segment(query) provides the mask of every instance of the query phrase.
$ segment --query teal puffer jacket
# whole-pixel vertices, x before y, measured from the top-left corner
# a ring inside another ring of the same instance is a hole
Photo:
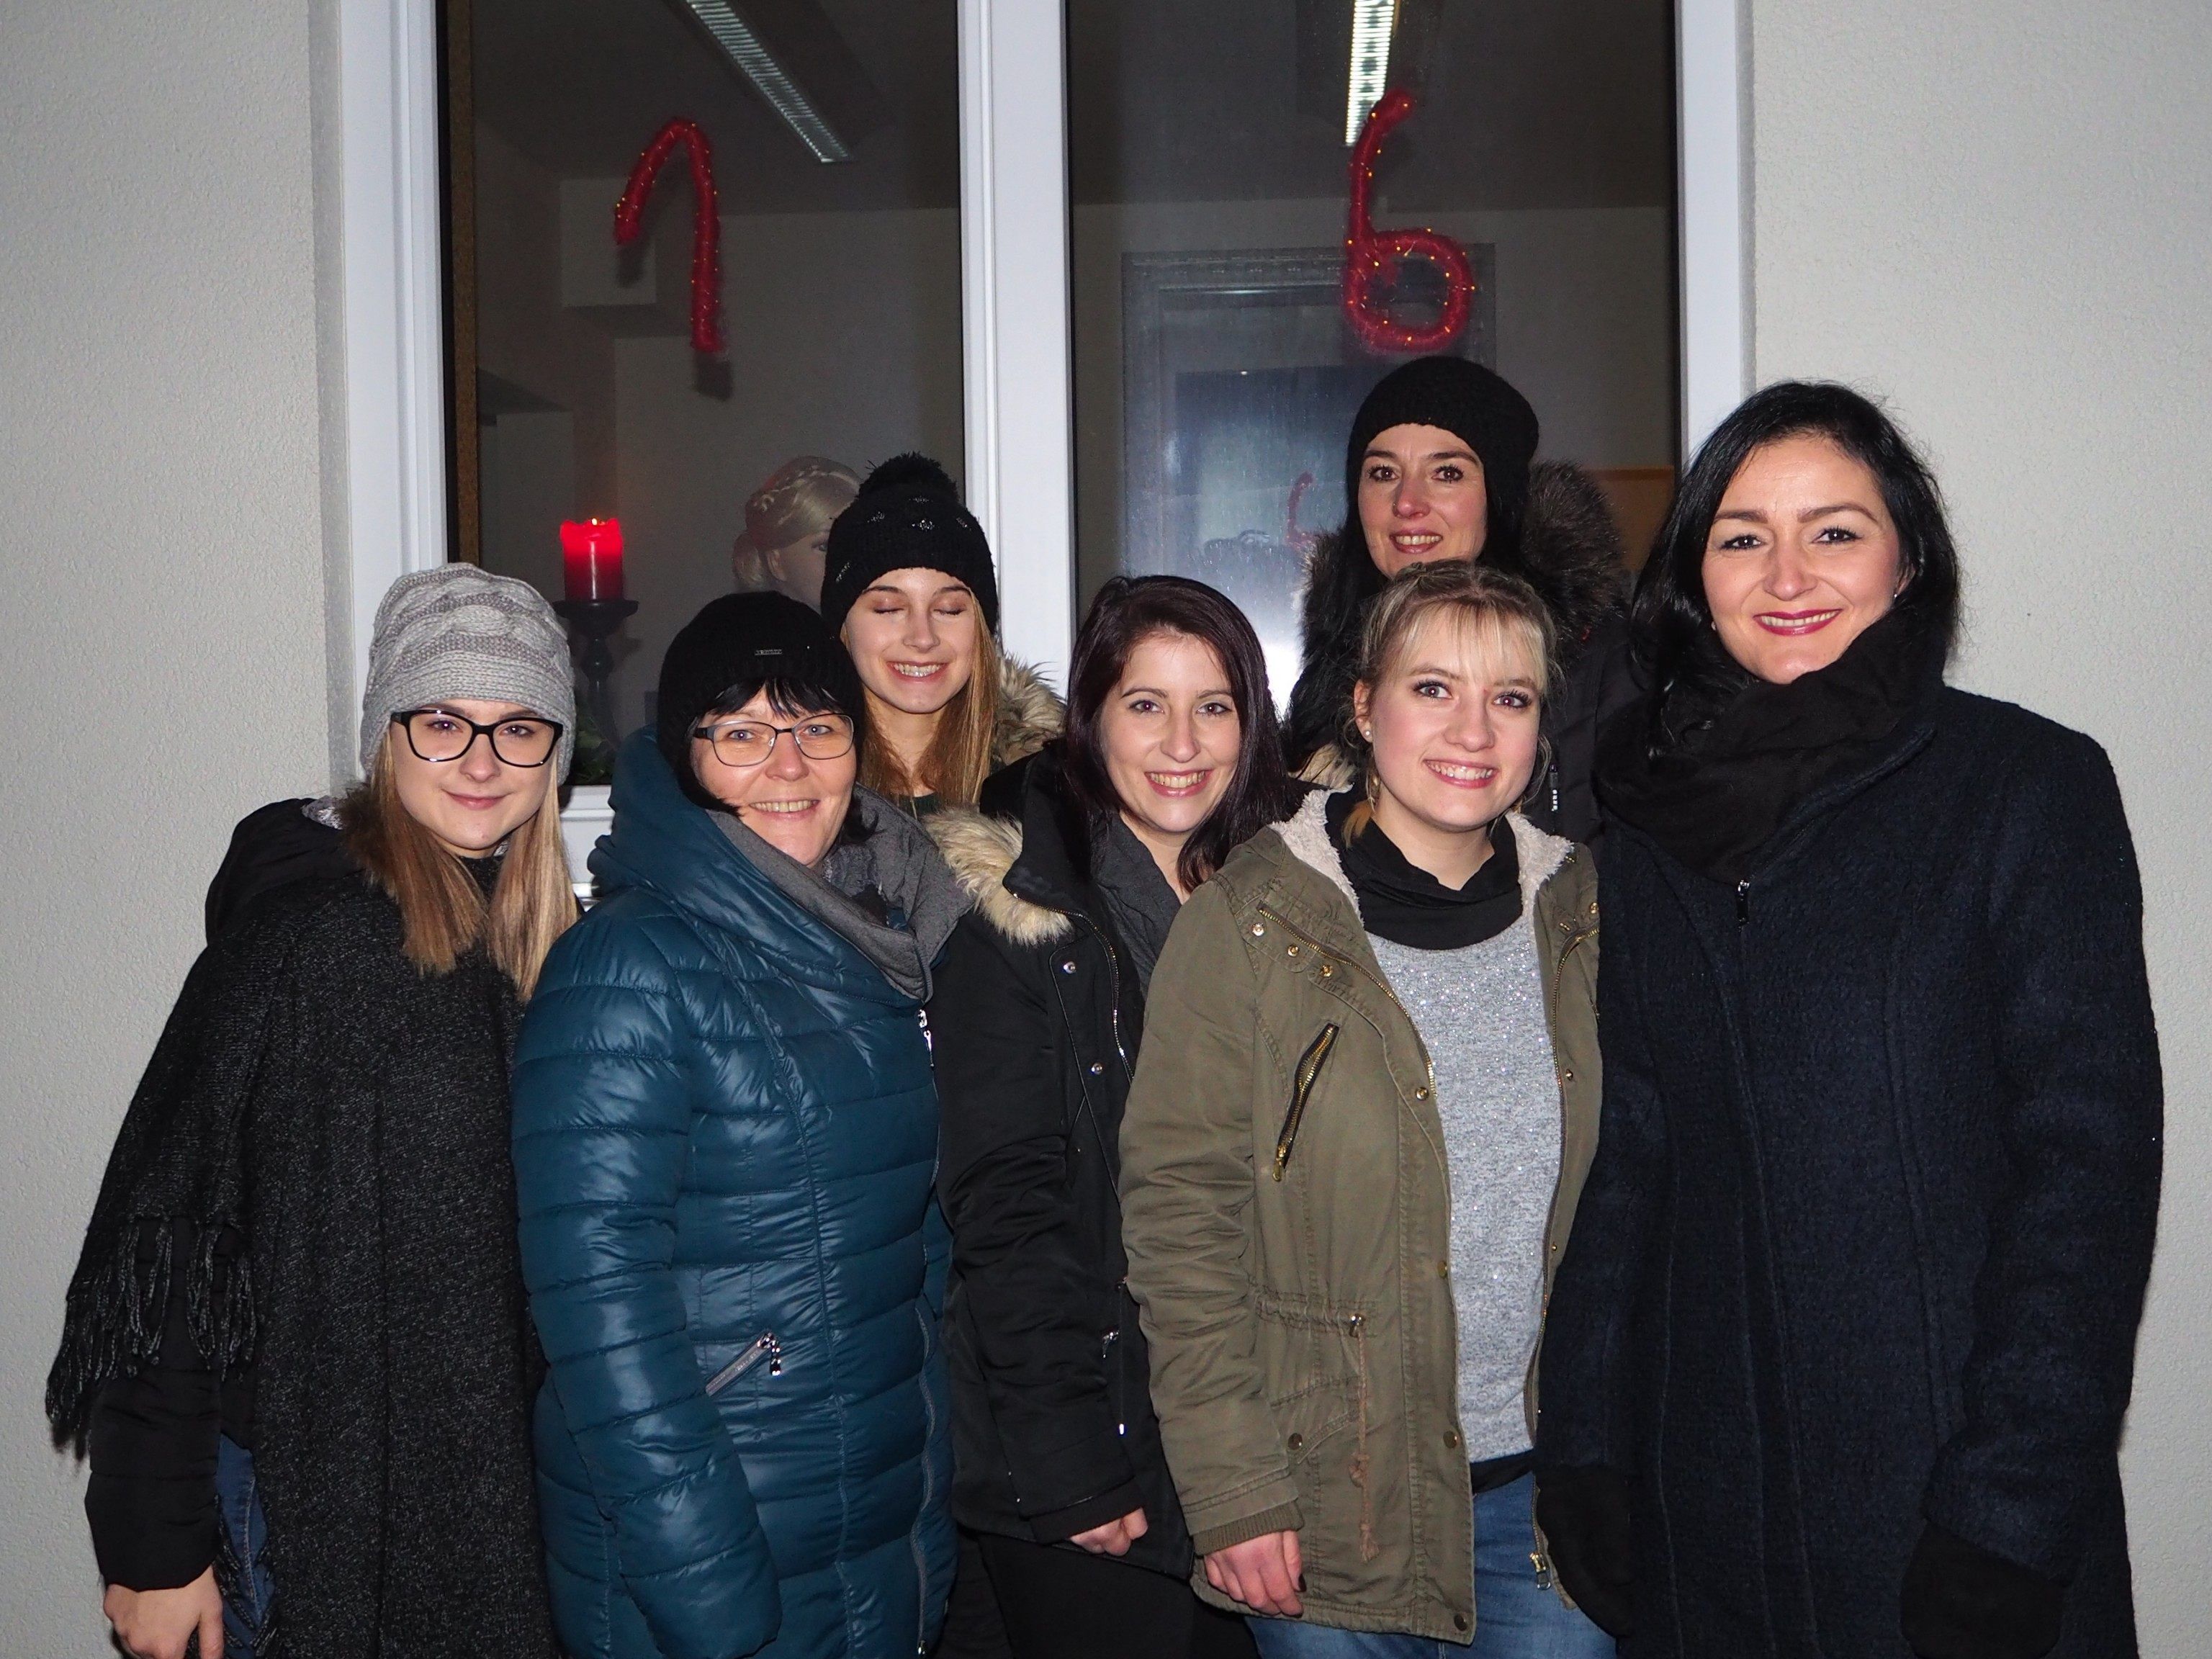
[[[844,939],[781,895],[681,791],[653,743],[633,738],[623,750],[615,787],[616,827],[591,860],[605,897],[551,952],[522,1030],[514,1071],[514,1139],[524,1271],[550,1371],[535,1413],[538,1481],[556,1622],[573,1659],[907,1658],[934,1637],[952,1567],[945,1382],[937,1340],[947,1238],[930,1197],[939,1121],[921,1011]]]

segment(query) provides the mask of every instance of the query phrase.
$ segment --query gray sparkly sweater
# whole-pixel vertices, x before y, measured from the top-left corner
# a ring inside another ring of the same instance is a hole
[[[1469,1459],[1480,1461],[1523,1451],[1531,1444],[1523,1389],[1540,1330],[1546,1227],[1559,1174],[1561,1107],[1530,914],[1525,905],[1519,919],[1493,939],[1456,949],[1422,951],[1368,934],[1378,963],[1431,1056],[1448,1158],[1453,1304],[1456,1322],[1459,1416]]]

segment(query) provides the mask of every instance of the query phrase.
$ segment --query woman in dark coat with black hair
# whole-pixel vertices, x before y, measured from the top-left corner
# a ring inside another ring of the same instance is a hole
[[[1622,615],[1629,577],[1608,506],[1592,477],[1570,463],[1533,461],[1540,431],[1535,412],[1517,390],[1492,371],[1459,357],[1429,356],[1403,363],[1376,383],[1355,416],[1346,451],[1346,524],[1318,542],[1309,562],[1302,614],[1303,665],[1285,726],[1285,749],[1293,771],[1334,789],[1346,786],[1353,772],[1337,750],[1350,712],[1363,627],[1371,602],[1392,578],[1413,563],[1474,559],[1527,580],[1546,604],[1558,642],[1561,680],[1545,708],[1543,774],[1524,813],[1540,829],[1589,845],[1600,823],[1590,781],[1598,724],[1632,697]]]
[[[1200,583],[1163,576],[1111,581],[1095,601],[1073,650],[1068,735],[987,789],[986,805],[1006,801],[1013,817],[948,812],[930,826],[975,906],[952,933],[931,1009],[944,1127],[938,1185],[955,1240],[945,1338],[954,1384],[955,1516],[976,1533],[1018,1659],[1250,1655],[1243,1620],[1203,1606],[1188,1586],[1193,1552],[1150,1403],[1146,1345],[1126,1284],[1117,1186],[1119,1127],[1140,1040],[1150,971],[1185,896],[1243,841],[1290,810],[1296,789],[1285,776],[1261,648],[1249,623],[1224,597]]]
[[[1755,395],[1713,434],[1689,471],[1635,602],[1636,637],[1657,691],[1607,731],[1599,782],[1613,823],[1600,858],[1607,941],[1599,992],[1606,1087],[1599,1151],[1554,1294],[1543,1352],[1538,1513],[1565,1584],[1632,1656],[2104,1659],[2136,1652],[2118,1449],[2156,1219],[2162,1087],[2142,945],[2141,887],[2113,773],[2094,742],[2022,710],[1942,684],[1959,602],[1956,561],[1932,478],[1886,417],[1842,386],[1782,384]]]

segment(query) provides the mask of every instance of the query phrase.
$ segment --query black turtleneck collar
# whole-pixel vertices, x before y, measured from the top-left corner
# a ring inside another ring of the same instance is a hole
[[[1356,897],[1364,929],[1396,945],[1423,950],[1459,949],[1497,937],[1519,919],[1522,911],[1517,847],[1510,823],[1502,816],[1490,826],[1492,854],[1461,889],[1454,890],[1410,862],[1382,829],[1370,822],[1360,835],[1346,842],[1346,823],[1360,795],[1355,787],[1332,797],[1325,805],[1325,823]]]

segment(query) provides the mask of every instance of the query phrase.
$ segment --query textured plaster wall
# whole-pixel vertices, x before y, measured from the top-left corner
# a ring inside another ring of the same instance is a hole
[[[0,667],[0,1646],[10,1654],[89,1656],[108,1652],[74,1468],[49,1448],[39,1404],[70,1268],[115,1125],[199,938],[198,898],[236,816],[277,793],[319,791],[328,771],[315,171],[310,87],[323,22],[319,9],[239,0],[155,0],[119,11],[65,0],[8,0],[0,15],[0,590],[6,599]]]
[[[2212,155],[2202,89],[2212,78],[2212,33],[2193,0],[2087,8],[2067,1],[1753,0],[1758,378],[1832,375],[1881,393],[1926,447],[1949,495],[1969,581],[1969,638],[1958,677],[1970,688],[2021,702],[2097,737],[2115,761],[2144,870],[2148,945],[2167,1083],[2168,1138],[2163,1225],[2124,1455],[2144,1654],[2164,1659],[2204,1653],[2203,1572],[2212,1556],[2212,866],[2206,860],[2205,807],[2212,794],[2212,653],[2204,647],[2212,445]]]

